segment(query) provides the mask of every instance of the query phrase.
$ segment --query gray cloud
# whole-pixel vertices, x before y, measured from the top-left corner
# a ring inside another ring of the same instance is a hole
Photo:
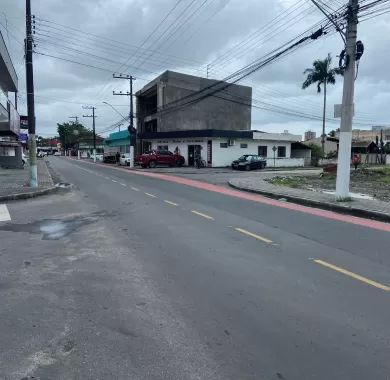
[[[58,37],[58,45],[50,45],[39,37],[37,50],[87,64],[102,67],[105,71],[82,66],[42,56],[35,56],[35,74],[38,133],[55,134],[56,123],[67,120],[70,115],[82,115],[81,104],[97,104],[98,129],[102,130],[120,118],[115,112],[101,103],[105,101],[115,104],[122,113],[128,114],[128,98],[111,96],[113,90],[127,90],[127,83],[112,79],[112,73],[128,60],[129,67],[120,69],[137,75],[136,90],[166,68],[206,76],[206,63],[217,63],[209,67],[211,77],[222,78],[258,58],[307,29],[324,17],[306,1],[274,0],[210,0],[196,12],[202,1],[197,1],[176,21],[178,15],[191,0],[184,0],[159,30],[140,50],[136,48],[154,29],[177,0],[85,0],[81,2],[74,0],[34,0],[33,12],[38,17],[107,38],[100,39],[70,30],[63,32],[52,29],[51,37]],[[255,99],[281,107],[320,116],[322,100],[315,87],[302,91],[301,84],[304,79],[303,70],[311,65],[314,59],[325,57],[328,52],[332,53],[335,66],[343,43],[338,34],[319,40],[260,71],[243,82],[252,84]],[[390,23],[390,15],[386,15],[359,24],[359,36],[365,43],[366,51],[361,63],[356,88],[356,111],[358,120],[367,124],[390,121],[387,104],[390,99],[390,75],[388,70],[390,58],[387,51]],[[11,35],[9,47],[20,79],[21,103],[21,112],[25,112],[23,51],[22,46],[24,35],[24,1],[2,0],[2,9],[6,14]],[[253,128],[272,131],[288,130],[301,134],[306,129],[320,130],[321,122],[253,108]],[[332,115],[333,104],[341,102],[343,79],[339,78],[337,84],[329,89],[328,114]],[[237,54],[237,44],[263,26],[262,38],[246,45]],[[293,19],[285,13],[287,7],[295,4],[300,13]],[[166,27],[175,20],[176,24],[160,38]],[[0,13],[0,22],[5,26],[5,17]],[[328,129],[337,128],[337,119]],[[156,50],[152,55],[145,48]],[[3,34],[7,40],[4,28],[0,26]],[[172,32],[172,38],[163,42]],[[90,55],[69,50],[75,49]],[[91,54],[106,58],[101,60]],[[44,29],[48,28],[40,26],[42,34]],[[136,71],[133,65],[140,66]],[[53,24],[55,28],[64,29]],[[158,43],[151,44],[159,38]]]

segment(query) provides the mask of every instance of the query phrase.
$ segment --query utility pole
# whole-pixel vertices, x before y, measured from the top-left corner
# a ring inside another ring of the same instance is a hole
[[[78,116],[70,116],[69,119],[75,119],[75,123],[78,124]]]
[[[95,163],[96,161],[96,137],[95,124],[95,120],[97,116],[95,116],[95,110],[96,108],[92,106],[84,106],[81,108],[85,109],[92,110],[92,115],[83,115],[83,117],[92,118],[93,120],[93,159]]]
[[[352,136],[352,125],[354,109],[354,93],[355,73],[356,51],[357,34],[358,12],[358,0],[349,0],[347,15],[346,45],[345,49],[346,61],[346,66],[344,72],[344,77],[340,133],[338,161],[336,185],[336,198],[341,199],[349,198],[350,174],[350,164]]]
[[[132,146],[131,136],[134,130],[134,122],[133,101],[133,82],[135,79],[134,77],[130,75],[122,74],[117,75],[114,73],[112,78],[129,80],[130,87],[130,91],[128,91],[124,93],[122,91],[118,92],[113,91],[113,95],[125,96],[129,96],[130,98],[130,108],[129,117],[130,121],[129,132],[129,137],[130,143],[129,148],[129,152],[131,155],[131,144]],[[134,157],[133,158],[133,163],[134,161]],[[134,145],[134,149],[135,151],[135,147]],[[133,155],[134,156],[134,152]]]
[[[33,189],[38,187],[36,151],[35,121],[34,89],[33,66],[33,47],[32,24],[33,23],[31,13],[31,0],[26,0],[26,32],[25,49],[26,71],[27,108],[28,116],[28,125],[29,141],[28,139],[29,151],[30,177],[30,185]]]

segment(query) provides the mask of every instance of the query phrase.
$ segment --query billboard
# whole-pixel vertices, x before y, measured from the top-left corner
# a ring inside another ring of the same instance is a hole
[[[20,129],[28,129],[28,116],[20,115]]]
[[[20,129],[20,118],[19,114],[14,106],[9,101],[8,105],[9,109],[9,127],[10,131],[17,135],[19,135]]]
[[[28,134],[26,133],[22,133],[22,131],[19,135],[19,141],[21,141],[23,143],[27,143],[28,141]]]

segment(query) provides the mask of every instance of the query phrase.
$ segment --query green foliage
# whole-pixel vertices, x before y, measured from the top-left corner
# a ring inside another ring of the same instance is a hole
[[[312,143],[312,144],[307,145],[309,146],[311,150],[311,154],[312,158],[318,158],[316,159],[322,158],[322,150],[320,146]]]
[[[314,60],[312,68],[307,68],[304,72],[305,76],[307,73],[307,77],[302,85],[302,89],[305,89],[314,84],[317,84],[317,92],[320,93],[321,91],[321,85],[326,84],[335,84],[336,80],[336,75],[342,75],[342,70],[339,68],[332,68],[331,65],[332,59],[329,53],[326,59],[322,60]]]
[[[57,124],[57,129],[60,141],[62,145],[66,149],[76,148],[80,142],[93,139],[93,132],[80,123],[66,122],[61,124]]]

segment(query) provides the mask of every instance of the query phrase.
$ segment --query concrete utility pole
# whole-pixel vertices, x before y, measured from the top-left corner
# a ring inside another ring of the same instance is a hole
[[[26,0],[26,32],[25,49],[26,71],[27,108],[28,116],[28,128],[29,138],[28,142],[29,150],[30,178],[30,185],[33,189],[38,187],[37,169],[36,152],[35,120],[34,88],[33,69],[33,47],[32,24],[33,23],[31,13],[31,0]]]
[[[135,79],[134,77],[130,75],[120,74],[119,75],[113,74],[113,78],[120,79],[124,79],[129,80],[130,84],[130,91],[128,91],[124,93],[122,91],[118,92],[113,91],[113,95],[125,96],[129,96],[130,98],[130,110],[129,115],[130,121],[129,134],[130,146],[129,145],[130,152],[129,152],[131,155],[131,131],[135,130],[134,129],[134,121],[133,100],[133,82]],[[134,162],[134,157],[132,161]],[[134,152],[133,151],[133,156],[134,156]],[[133,163],[130,165],[133,166]]]
[[[83,115],[83,117],[87,117],[88,118],[92,117],[93,121],[93,159],[95,163],[96,161],[96,137],[95,124],[95,120],[97,116],[95,116],[95,112],[96,108],[92,106],[83,107],[85,106],[81,107],[84,109],[92,110],[92,115]]]
[[[336,198],[341,199],[349,197],[350,173],[351,146],[352,140],[352,125],[354,109],[354,93],[355,73],[356,51],[357,34],[358,12],[358,0],[349,0],[347,18],[346,45],[345,49],[346,63],[346,67],[344,71],[344,76],[343,93],[341,118],[339,147],[337,173],[336,188]]]

